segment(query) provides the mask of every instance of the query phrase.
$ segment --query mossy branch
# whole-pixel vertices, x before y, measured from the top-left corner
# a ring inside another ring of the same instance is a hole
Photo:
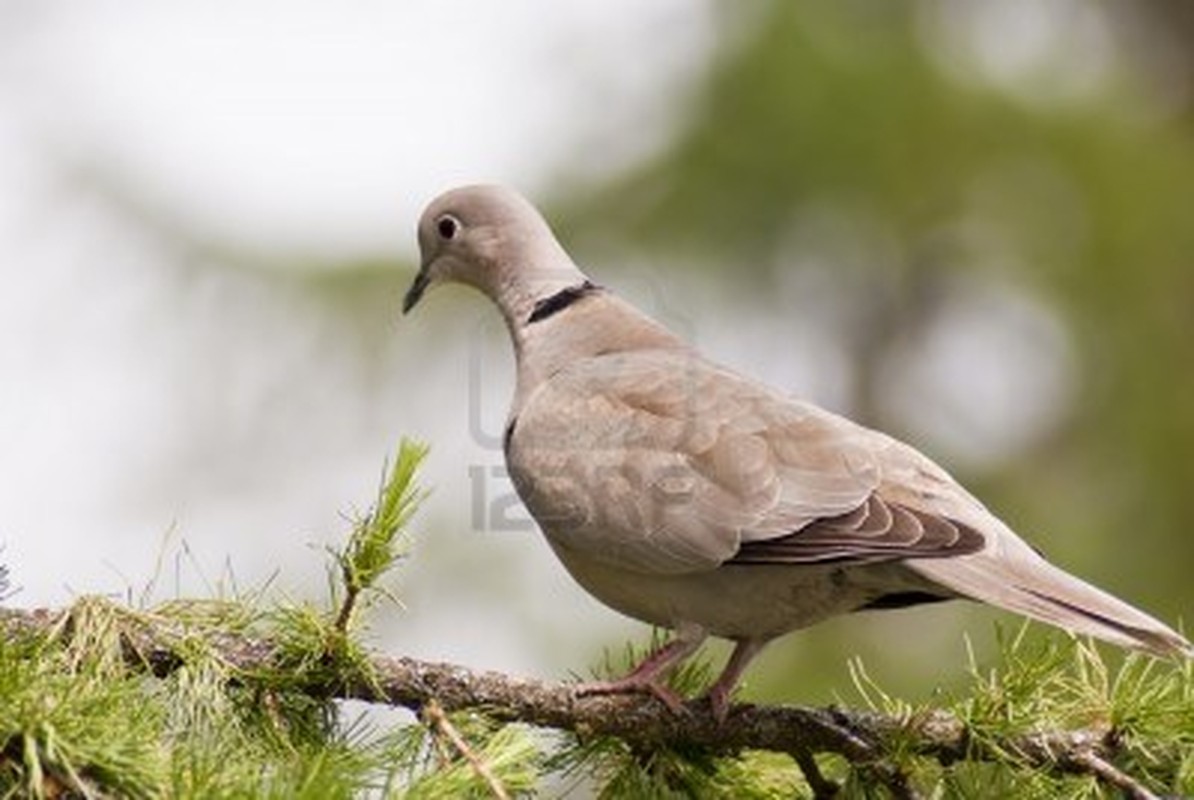
[[[127,666],[164,678],[187,663],[196,638],[246,685],[277,686],[276,679],[284,674],[284,688],[320,699],[352,699],[422,710],[430,706],[445,711],[477,710],[493,721],[522,723],[569,732],[584,740],[610,736],[638,754],[663,750],[725,756],[760,750],[789,754],[801,761],[820,753],[836,754],[859,769],[870,770],[892,789],[904,780],[899,765],[912,756],[932,759],[944,767],[963,761],[988,761],[1052,773],[1088,775],[1135,798],[1156,797],[1144,782],[1114,765],[1130,754],[1131,730],[1105,721],[1078,729],[1041,729],[1030,732],[996,733],[944,710],[920,710],[898,715],[872,710],[735,705],[724,723],[717,723],[703,702],[692,701],[680,716],[648,697],[579,697],[571,686],[401,657],[373,655],[348,673],[314,669],[283,674],[294,666],[290,640],[215,629],[204,631],[191,620],[126,611],[118,615],[122,658]],[[81,609],[94,608],[92,599],[65,611],[2,610],[0,620],[5,636],[68,636]],[[1181,677],[1188,687],[1191,677],[1188,670]]]
[[[196,797],[238,786],[278,794],[279,774],[327,786],[390,793],[396,771],[405,770],[408,794],[515,796],[530,789],[543,770],[601,775],[607,796],[682,793],[744,795],[744,784],[762,786],[752,796],[788,796],[799,790],[820,798],[879,785],[895,798],[964,792],[965,770],[987,765],[1004,771],[1004,793],[1056,796],[1061,785],[1073,795],[1090,796],[1101,787],[1136,799],[1188,792],[1194,785],[1194,670],[1188,662],[1177,666],[1134,655],[1112,672],[1092,646],[1077,641],[1032,652],[1018,636],[1003,642],[1002,665],[993,671],[971,664],[973,684],[967,693],[934,707],[909,705],[884,693],[857,662],[850,667],[865,708],[734,705],[725,721],[717,721],[704,701],[692,701],[678,715],[649,696],[579,696],[573,686],[367,652],[355,636],[362,600],[385,595],[378,582],[402,555],[401,534],[422,496],[414,479],[426,449],[404,442],[370,513],[356,521],[344,549],[334,551],[331,611],[300,604],[265,610],[237,601],[175,601],[146,612],[87,596],[64,610],[0,609],[0,791],[49,796],[63,789],[87,795],[157,796],[163,785],[188,785]],[[432,743],[399,732],[384,751],[336,743],[334,699],[409,708],[421,716]],[[521,725],[553,730],[564,736],[552,755],[541,757],[535,744],[511,731]],[[160,741],[206,735],[208,756],[164,756]],[[286,765],[300,752],[315,752],[302,774],[289,765],[262,771],[261,752],[273,752]],[[699,663],[674,677],[687,694],[702,680]],[[235,768],[244,772],[238,785],[220,776]],[[170,688],[147,692],[146,674]],[[990,790],[990,774],[970,783]]]

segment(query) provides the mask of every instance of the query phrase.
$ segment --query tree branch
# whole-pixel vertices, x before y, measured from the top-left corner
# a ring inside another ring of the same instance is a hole
[[[422,711],[430,707],[446,711],[475,710],[498,722],[516,722],[571,732],[583,739],[600,736],[616,737],[638,753],[666,749],[698,749],[712,755],[733,755],[749,749],[792,754],[819,796],[831,796],[835,786],[818,775],[812,754],[835,753],[879,779],[898,797],[917,797],[905,774],[888,763],[896,744],[946,766],[964,760],[1007,762],[1009,752],[1021,767],[1051,772],[1090,775],[1134,798],[1154,797],[1145,786],[1110,764],[1120,747],[1110,729],[1056,730],[993,739],[976,737],[963,723],[943,710],[903,719],[865,710],[736,704],[723,723],[716,721],[705,701],[689,701],[681,715],[644,696],[578,696],[571,686],[407,658],[376,655],[368,658],[369,669],[348,675],[326,670],[288,675],[282,646],[271,639],[206,629],[203,639],[244,682],[251,683],[255,674],[287,675],[294,689],[322,699],[353,699]],[[196,633],[177,621],[130,613],[121,633],[125,663],[163,678],[185,663],[179,637]],[[0,630],[5,634],[44,634],[54,629],[69,631],[69,611],[0,609]]]

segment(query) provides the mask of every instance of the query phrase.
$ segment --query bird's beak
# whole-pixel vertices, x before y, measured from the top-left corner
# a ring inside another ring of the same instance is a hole
[[[427,268],[424,266],[417,274],[406,294],[403,303],[403,314],[409,313],[420,300],[428,287],[430,280]]]

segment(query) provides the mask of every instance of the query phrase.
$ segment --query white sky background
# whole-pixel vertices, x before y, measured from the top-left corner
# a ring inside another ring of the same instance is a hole
[[[469,467],[498,467],[501,454],[469,434],[469,387],[474,363],[484,366],[480,409],[489,431],[499,432],[512,380],[505,333],[476,298],[433,296],[414,318],[397,322],[399,296],[388,313],[385,374],[377,376],[336,314],[268,275],[204,264],[178,265],[178,253],[148,236],[97,196],[86,179],[112,180],[160,215],[212,240],[254,251],[311,254],[333,260],[378,253],[414,258],[413,224],[426,200],[450,185],[481,180],[507,181],[535,197],[551,196],[557,176],[591,176],[629,162],[668,140],[675,110],[718,42],[710,5],[677,0],[352,3],[41,0],[0,6],[0,542],[24,606],[61,604],[81,592],[135,592],[158,573],[157,596],[205,594],[229,566],[242,588],[258,585],[277,570],[279,590],[315,599],[323,591],[322,552],[307,545],[336,540],[346,527],[339,513],[363,508],[399,435],[413,435],[435,444],[425,479],[436,490],[416,528],[431,532],[397,578],[407,611],[386,616],[385,634],[407,653],[523,672],[579,667],[590,660],[569,650],[598,640],[617,644],[620,618],[591,601],[568,579],[535,534],[472,531]],[[908,356],[919,372],[893,391],[896,407],[924,405],[924,393],[951,413],[935,426],[943,442],[976,440],[988,452],[1021,444],[1056,418],[1067,384],[1064,338],[1046,312],[1018,296],[979,287],[942,330]],[[847,377],[825,334],[783,312],[783,293],[738,310],[716,286],[660,287],[645,268],[625,277],[622,288],[743,370],[831,404],[845,396]],[[742,323],[717,327],[675,317],[676,309],[711,308]],[[1037,391],[1039,420],[1008,417],[1006,398]],[[974,382],[957,380],[980,358],[991,403],[974,402]],[[823,261],[812,235],[792,263]],[[792,297],[808,294],[807,280],[794,267]]]
[[[533,189],[597,122],[609,132],[619,122],[641,134],[617,139],[624,145],[658,133],[669,90],[710,49],[711,35],[707,5],[660,0],[645,3],[439,2],[325,2],[161,3],[129,1],[49,2],[15,7],[3,35],[5,101],[42,150],[101,163],[141,181],[171,211],[201,220],[219,235],[316,248],[410,248],[410,238],[395,223],[411,219],[431,195],[462,180],[503,179]]]
[[[617,622],[571,586],[541,544],[526,533],[475,535],[467,529],[468,464],[497,465],[501,456],[472,442],[465,424],[471,330],[492,321],[437,325],[427,317],[387,326],[396,341],[391,376],[371,376],[328,311],[257,276],[225,270],[187,272],[168,262],[178,254],[145,237],[80,184],[79,173],[115,179],[162,215],[213,239],[251,249],[343,257],[383,252],[414,259],[413,223],[427,199],[461,181],[498,180],[544,194],[553,173],[586,171],[560,163],[583,142],[602,142],[602,164],[617,165],[663,140],[673,94],[713,47],[709,8],[689,2],[505,3],[121,2],[12,3],[0,10],[0,260],[0,556],[12,569],[20,605],[60,604],[80,592],[135,592],[159,572],[158,595],[199,593],[220,580],[225,561],[242,586],[255,586],[276,569],[286,592],[314,597],[323,589],[322,553],[306,545],[335,539],[345,528],[339,513],[364,507],[399,434],[410,433],[436,443],[426,480],[439,489],[427,509],[427,529],[448,530],[404,570],[402,595],[410,608],[393,627],[407,651],[524,669],[539,656],[524,645],[545,640],[544,627]],[[504,609],[521,605],[505,579],[516,562],[530,562],[520,591],[554,613],[516,623]],[[485,397],[488,420],[501,426],[509,355],[486,343],[498,387]],[[434,349],[435,364],[419,358],[432,332],[446,339],[456,328],[457,344]],[[444,630],[444,619],[470,620],[467,631]]]

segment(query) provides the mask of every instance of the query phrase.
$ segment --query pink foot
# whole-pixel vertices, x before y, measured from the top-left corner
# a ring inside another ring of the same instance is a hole
[[[732,688],[724,688],[719,684],[715,684],[709,691],[707,695],[711,705],[712,713],[716,721],[720,724],[726,722],[731,704]]]
[[[663,682],[668,674],[681,662],[697,649],[706,636],[704,631],[694,626],[680,628],[677,637],[648,656],[629,673],[620,679],[579,684],[574,689],[576,696],[622,694],[650,694],[660,700],[673,712],[678,714],[684,711],[684,699]]]
[[[618,680],[583,683],[573,687],[577,696],[592,696],[626,694],[651,694],[669,708],[673,713],[680,714],[685,712],[684,699],[672,689],[653,679],[645,679],[632,675]]]
[[[766,644],[766,640],[739,640],[724,670],[707,692],[707,696],[710,702],[713,716],[719,724],[724,723],[728,716],[733,692],[743,672],[748,664]]]

